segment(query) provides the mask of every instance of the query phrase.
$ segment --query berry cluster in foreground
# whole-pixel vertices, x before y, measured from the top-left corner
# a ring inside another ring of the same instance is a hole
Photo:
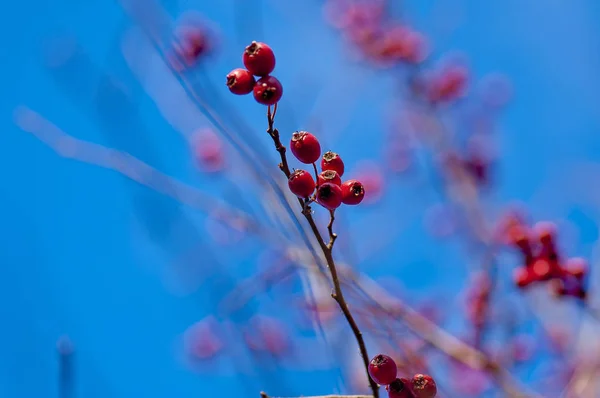
[[[342,159],[337,153],[330,151],[325,152],[321,158],[321,147],[317,138],[311,133],[304,131],[296,131],[292,136],[290,147],[292,154],[301,162],[305,164],[313,164],[317,174],[316,162],[320,159],[321,172],[314,179],[310,172],[302,169],[296,169],[289,177],[288,184],[290,191],[298,197],[311,201],[315,201],[329,210],[334,210],[343,204],[350,205],[357,205],[362,202],[365,192],[363,184],[359,181],[353,179],[342,181],[342,177],[344,173],[344,163]]]
[[[508,219],[505,229],[507,242],[520,251],[524,264],[515,271],[515,284],[522,289],[536,282],[549,282],[552,292],[559,296],[570,296],[583,299],[587,296],[584,281],[588,269],[587,262],[581,258],[571,258],[564,261],[559,254],[556,243],[556,225],[550,222],[540,222],[532,227],[527,226],[520,217],[514,215]]]
[[[258,103],[265,105],[274,105],[280,100],[283,94],[283,87],[278,79],[270,75],[274,69],[276,64],[275,56],[273,50],[265,43],[254,41],[245,48],[242,59],[245,68],[237,68],[230,72],[226,77],[226,83],[229,89],[233,94],[240,95],[246,95],[252,92],[255,99]],[[255,76],[259,78],[257,82]]]
[[[377,383],[381,385],[385,385],[389,398],[434,398],[437,393],[437,387],[435,381],[431,376],[422,374],[416,374],[411,380],[397,377],[397,366],[394,360],[388,356],[383,354],[379,354],[371,359],[368,369],[370,377]]]

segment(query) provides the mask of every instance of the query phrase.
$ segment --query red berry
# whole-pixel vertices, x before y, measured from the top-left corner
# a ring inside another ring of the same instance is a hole
[[[331,151],[326,151],[321,160],[321,166],[322,170],[332,170],[336,171],[339,176],[342,177],[344,173],[344,164],[340,156],[336,153]]]
[[[430,94],[430,99],[432,102],[451,101],[463,95],[466,89],[468,78],[468,71],[466,68],[459,65],[453,65],[448,67],[437,76],[432,83]]]
[[[361,203],[363,199],[365,194],[365,190],[363,184],[356,180],[348,180],[341,185],[342,191],[342,200],[344,204],[351,205],[357,205]]]
[[[283,94],[283,88],[279,80],[272,76],[267,76],[258,80],[255,85],[253,89],[253,94],[256,101],[264,105],[273,105],[278,102],[281,98]]]
[[[379,354],[372,358],[369,364],[368,369],[369,374],[373,380],[377,383],[381,385],[387,385],[395,381],[397,376],[397,366],[394,360],[390,357],[383,354]]]
[[[408,380],[403,378],[397,378],[389,384],[386,388],[388,392],[388,398],[414,398],[415,396],[412,391],[409,387],[410,384]]]
[[[289,176],[288,184],[290,191],[300,198],[307,198],[314,192],[315,188],[315,182],[311,174],[304,170],[296,170]]]
[[[538,222],[534,227],[534,229],[538,238],[543,245],[549,245],[553,243],[556,233],[557,228],[555,224],[551,222]]]
[[[582,258],[576,257],[568,259],[567,263],[565,267],[565,271],[576,278],[581,279],[587,274],[588,269],[588,265],[586,260]]]
[[[524,288],[536,281],[536,277],[533,273],[531,269],[527,267],[520,267],[515,270],[514,275],[514,280],[516,284],[519,288]]]
[[[319,142],[315,136],[310,133],[303,131],[298,131],[293,134],[290,145],[290,148],[295,157],[301,162],[307,164],[311,164],[317,161],[321,152],[321,148]]]
[[[227,80],[226,83],[229,89],[233,94],[240,95],[244,95],[248,94],[253,91],[256,82],[254,77],[247,69],[238,68],[230,72],[226,77]]]
[[[318,185],[321,185],[325,183],[331,183],[340,186],[341,184],[341,179],[337,172],[333,170],[326,170],[321,172],[318,176]]]
[[[210,49],[210,42],[208,34],[203,27],[194,25],[184,25],[178,29],[176,41],[174,44],[175,50],[178,56],[182,58],[187,67],[192,66],[198,59],[207,54]]]
[[[325,183],[318,186],[316,198],[318,203],[329,210],[333,210],[337,208],[341,205],[342,201],[342,192],[341,188],[337,185],[330,183]]]
[[[416,398],[434,398],[437,393],[437,388],[436,384],[434,380],[430,375],[417,374],[413,377],[412,382],[413,391],[415,394]]]
[[[267,76],[274,70],[276,62],[275,60],[275,56],[272,49],[267,44],[254,41],[245,49],[243,56],[243,62],[245,67],[256,76]]]

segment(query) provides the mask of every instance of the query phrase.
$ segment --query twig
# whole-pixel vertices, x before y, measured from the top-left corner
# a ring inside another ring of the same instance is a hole
[[[373,396],[369,395],[323,395],[321,396],[312,396],[300,397],[303,398],[373,398]],[[261,393],[260,392],[261,398],[284,398],[282,397],[269,397],[266,393],[262,392]]]
[[[304,216],[308,222],[311,229],[324,256],[329,269],[334,289],[331,295],[333,299],[337,302],[339,307],[351,328],[357,342],[373,395],[375,398],[379,398],[379,387],[370,376],[368,371],[369,359],[368,354],[362,333],[348,307],[343,294],[335,262],[332,253],[333,240],[328,244],[326,244],[312,216],[309,205],[307,205],[303,199],[298,198]],[[280,168],[288,179],[291,174],[286,156],[286,149],[281,142],[278,130],[274,128],[274,117],[276,110],[272,113],[269,105],[267,112],[268,124],[267,133],[270,135],[274,142],[276,150],[279,152],[281,159]],[[334,218],[332,214],[328,229],[331,237],[335,241],[334,235],[331,231]]]
[[[333,232],[333,224],[335,220],[335,210],[330,210],[330,220],[327,227],[329,235],[329,242],[327,246],[331,251],[332,249],[334,244],[336,239],[337,239],[337,234]]]

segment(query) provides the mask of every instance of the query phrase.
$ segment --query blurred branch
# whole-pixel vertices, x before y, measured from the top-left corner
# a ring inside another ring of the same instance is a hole
[[[371,395],[324,395],[322,396],[303,396],[298,398],[373,398],[373,396]],[[260,392],[261,398],[285,398],[283,397],[271,397],[266,394],[267,393],[261,392],[261,394]],[[287,397],[290,398],[292,397]]]

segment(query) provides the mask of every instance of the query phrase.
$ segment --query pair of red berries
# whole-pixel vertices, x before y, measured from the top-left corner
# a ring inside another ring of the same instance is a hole
[[[397,366],[395,362],[391,357],[381,354],[377,354],[370,362],[368,368],[370,377],[377,383],[381,385],[386,385],[389,398],[434,398],[437,393],[437,387],[433,378],[429,375],[417,374],[410,380],[397,377]]]
[[[328,150],[322,157],[320,162],[321,170],[316,182],[310,172],[300,169],[295,170],[289,177],[288,184],[290,191],[300,198],[309,199],[314,193],[316,202],[330,210],[338,208],[341,204],[356,205],[362,202],[365,192],[363,184],[355,179],[342,182],[341,178],[344,173],[344,162],[338,154]],[[305,131],[298,131],[293,134],[290,144],[291,153],[303,164],[315,164],[321,156],[321,147],[319,142],[313,134]]]
[[[274,69],[276,64],[275,56],[273,51],[267,44],[254,41],[246,47],[243,56],[243,63],[246,69],[240,68],[235,69],[226,76],[226,83],[229,89],[233,94],[240,95],[245,95],[253,92],[254,99],[259,103],[265,105],[273,105],[279,101],[283,94],[283,87],[278,79],[270,75]],[[255,76],[260,78],[256,81]]]

